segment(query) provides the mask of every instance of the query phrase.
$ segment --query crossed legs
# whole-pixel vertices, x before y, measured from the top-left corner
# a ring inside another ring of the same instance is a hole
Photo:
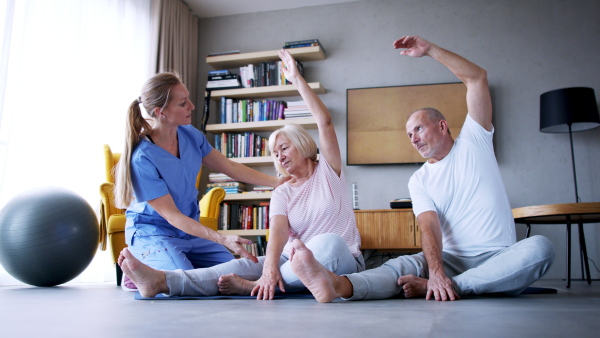
[[[385,299],[401,294],[407,297],[416,297],[425,295],[428,273],[427,265],[422,253],[408,256],[402,256],[387,262],[378,268],[343,276],[339,276],[326,270],[312,257],[312,253],[299,241],[294,241],[295,252],[291,264],[295,273],[319,302],[330,302],[339,297],[350,300]],[[510,247],[473,257],[463,257],[444,253],[445,273],[452,279],[459,295],[490,293],[505,293],[511,295],[518,294],[537,279],[544,275],[551,265],[555,255],[552,243],[543,236],[535,236],[519,242]]]

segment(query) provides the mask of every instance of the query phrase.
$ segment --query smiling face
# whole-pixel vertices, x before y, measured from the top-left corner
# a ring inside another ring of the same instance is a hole
[[[273,156],[279,165],[284,169],[291,175],[296,175],[302,171],[306,166],[306,158],[303,157],[301,153],[286,136],[279,134],[276,139],[272,151]]]
[[[189,93],[186,87],[181,83],[180,83],[173,86],[169,94],[169,102],[166,107],[162,111],[162,116],[165,116],[166,122],[172,123],[178,125],[186,125],[191,123],[192,117],[192,111],[196,108],[189,99]]]
[[[429,162],[434,163],[444,158],[449,152],[452,146],[453,142],[448,132],[447,123],[445,120],[433,121],[423,109],[412,114],[409,118],[406,125],[407,135],[411,139],[411,143],[423,157],[429,159]]]

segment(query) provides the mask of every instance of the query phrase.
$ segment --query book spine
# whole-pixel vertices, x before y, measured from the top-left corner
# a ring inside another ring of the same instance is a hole
[[[220,102],[220,123],[226,123],[226,97],[221,97]]]
[[[286,49],[299,48],[304,47],[319,46],[319,44],[317,43],[306,43],[308,44],[303,44],[287,45],[282,48]]]
[[[318,39],[305,39],[307,40],[302,40],[285,42],[284,45],[286,46],[290,45],[307,44],[316,43],[320,43]]]

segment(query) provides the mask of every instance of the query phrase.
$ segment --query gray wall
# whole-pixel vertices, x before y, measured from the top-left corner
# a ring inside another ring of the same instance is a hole
[[[544,0],[526,1],[437,0],[399,1],[370,0],[342,4],[202,19],[200,23],[200,90],[205,88],[204,76],[211,67],[206,65],[204,58],[208,53],[240,49],[243,53],[279,49],[285,41],[318,38],[326,49],[327,60],[305,63],[307,81],[321,81],[328,92],[320,97],[331,111],[342,149],[346,149],[346,89],[353,88],[456,82],[454,75],[431,58],[415,59],[400,56],[391,46],[395,39],[406,34],[416,34],[459,54],[487,69],[494,102],[495,143],[499,164],[513,207],[544,204],[575,202],[568,134],[544,134],[539,132],[539,95],[547,91],[570,86],[588,86],[600,93],[600,20],[600,2]],[[382,166],[349,166],[344,168],[348,183],[358,182],[360,209],[389,208],[390,199],[409,196],[407,186],[408,179],[419,166],[411,165],[386,165]],[[600,128],[574,134],[575,151],[580,196],[583,202],[600,201]],[[545,278],[563,278],[565,274],[565,226],[534,226],[533,233],[547,236],[554,242],[558,255],[554,265]],[[589,256],[600,264],[599,230],[595,225],[586,225]],[[573,255],[574,277],[579,278],[579,255]],[[524,238],[524,226],[516,225],[519,239]],[[592,265],[592,278],[598,278],[599,274]],[[217,114],[213,105],[213,124]]]

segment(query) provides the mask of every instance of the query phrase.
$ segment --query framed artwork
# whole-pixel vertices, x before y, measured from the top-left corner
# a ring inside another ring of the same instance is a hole
[[[458,136],[467,114],[466,97],[466,87],[463,82],[454,83],[364,88],[347,89],[347,165],[352,165],[424,163],[425,160],[412,145],[406,131],[406,124],[408,117],[413,111],[423,108],[430,107],[438,109],[447,119],[451,133],[454,137]]]

